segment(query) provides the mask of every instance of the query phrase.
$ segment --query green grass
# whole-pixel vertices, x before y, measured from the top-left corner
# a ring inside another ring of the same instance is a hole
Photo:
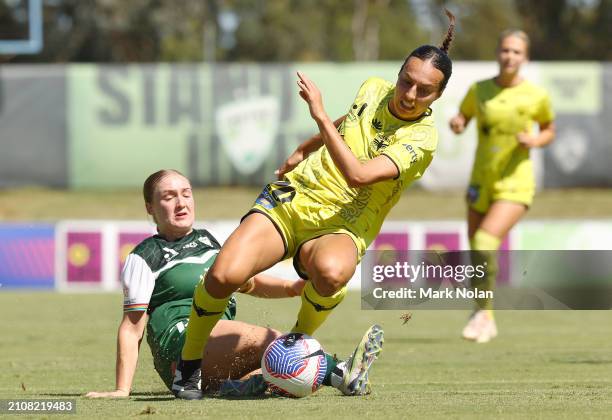
[[[34,188],[0,190],[0,221],[52,221],[64,219],[120,219],[147,220],[140,190],[135,189],[98,191],[77,190],[73,191]],[[546,190],[537,194],[533,206],[527,214],[526,219],[610,218],[612,214],[612,195],[609,189],[571,189],[567,190]],[[403,194],[399,202],[391,211],[388,220],[417,219],[429,220],[444,219],[463,219],[465,215],[464,191],[451,191],[440,193],[433,193],[413,188]],[[197,219],[201,221],[219,219],[238,219],[243,216],[253,203],[260,190],[240,187],[195,189]]]
[[[386,339],[384,352],[372,369],[373,394],[366,397],[343,397],[335,390],[326,388],[307,398],[296,400],[277,398],[250,400],[207,399],[194,402],[178,401],[171,397],[154,371],[148,345],[144,342],[131,398],[120,400],[88,400],[80,396],[90,390],[110,390],[114,384],[115,337],[121,313],[122,297],[117,294],[75,294],[4,292],[0,294],[2,317],[0,325],[0,398],[77,398],[77,415],[68,418],[120,418],[152,415],[156,418],[347,418],[360,419],[372,417],[379,419],[408,418],[446,419],[451,418],[609,418],[612,408],[612,341],[610,337],[610,313],[590,311],[501,311],[497,313],[500,336],[489,344],[481,345],[465,342],[458,338],[468,313],[455,311],[416,311],[405,326],[398,311],[361,311],[357,293],[350,294],[317,335],[327,351],[346,357],[367,326],[376,321],[384,326]],[[239,306],[239,319],[285,330],[293,323],[299,300],[266,301],[241,296]]]

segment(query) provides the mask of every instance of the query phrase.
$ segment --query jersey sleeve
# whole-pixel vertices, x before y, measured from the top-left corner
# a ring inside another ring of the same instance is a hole
[[[147,310],[151,298],[155,283],[155,277],[152,271],[143,258],[138,255],[130,253],[127,258],[121,274],[124,296],[124,301],[123,308],[124,312],[135,311],[143,311]]]
[[[459,111],[467,118],[472,118],[476,116],[477,106],[476,83],[474,83],[469,89],[462,101],[460,105]]]
[[[431,129],[426,127],[422,127],[424,128],[411,132],[411,135],[402,137],[392,145],[386,148],[382,154],[388,157],[394,163],[398,170],[399,174],[397,178],[406,179],[413,179],[420,178],[432,159],[433,153],[424,146],[430,143]]]
[[[543,94],[539,102],[538,107],[534,116],[534,120],[539,123],[548,123],[554,120],[555,116],[552,107],[551,103],[550,98],[547,92],[543,92]]]

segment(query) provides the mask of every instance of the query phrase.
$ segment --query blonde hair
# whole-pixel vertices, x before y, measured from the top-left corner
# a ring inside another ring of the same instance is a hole
[[[187,179],[183,174],[176,170],[172,169],[162,169],[150,175],[145,181],[143,187],[143,196],[145,203],[149,204],[152,203],[153,197],[153,193],[156,186],[166,175],[172,174],[176,174],[181,176],[186,179]]]
[[[509,37],[513,36],[523,40],[526,46],[526,52],[529,56],[530,44],[530,39],[526,32],[522,30],[516,29],[506,29],[500,33],[498,39],[497,48],[499,49],[503,40]]]

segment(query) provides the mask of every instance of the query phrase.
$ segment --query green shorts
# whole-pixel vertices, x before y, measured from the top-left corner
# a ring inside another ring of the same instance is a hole
[[[155,313],[160,310],[164,310],[163,305],[156,309],[150,318],[147,327],[147,341],[152,353],[155,369],[166,386],[171,391],[176,363],[182,350],[185,339],[185,334],[191,308],[191,304],[178,306],[180,313],[187,315],[177,318],[177,305],[173,305],[173,313],[172,318],[163,312]],[[234,320],[236,315],[237,307],[235,298],[232,296],[221,319],[226,320]],[[160,324],[160,319],[165,317],[171,321],[170,326],[166,326],[162,334],[156,333],[154,324]],[[150,320],[154,320],[153,324]]]

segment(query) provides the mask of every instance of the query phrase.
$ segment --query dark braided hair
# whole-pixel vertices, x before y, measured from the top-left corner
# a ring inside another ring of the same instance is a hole
[[[449,26],[445,37],[441,45],[438,47],[430,45],[422,45],[411,52],[405,60],[400,70],[400,74],[408,60],[412,57],[418,58],[424,61],[427,60],[431,60],[434,67],[442,72],[444,77],[439,86],[439,91],[442,92],[445,88],[452,73],[452,63],[448,55],[448,52],[454,36],[455,22],[455,17],[449,10],[445,9],[445,13],[449,19]]]

